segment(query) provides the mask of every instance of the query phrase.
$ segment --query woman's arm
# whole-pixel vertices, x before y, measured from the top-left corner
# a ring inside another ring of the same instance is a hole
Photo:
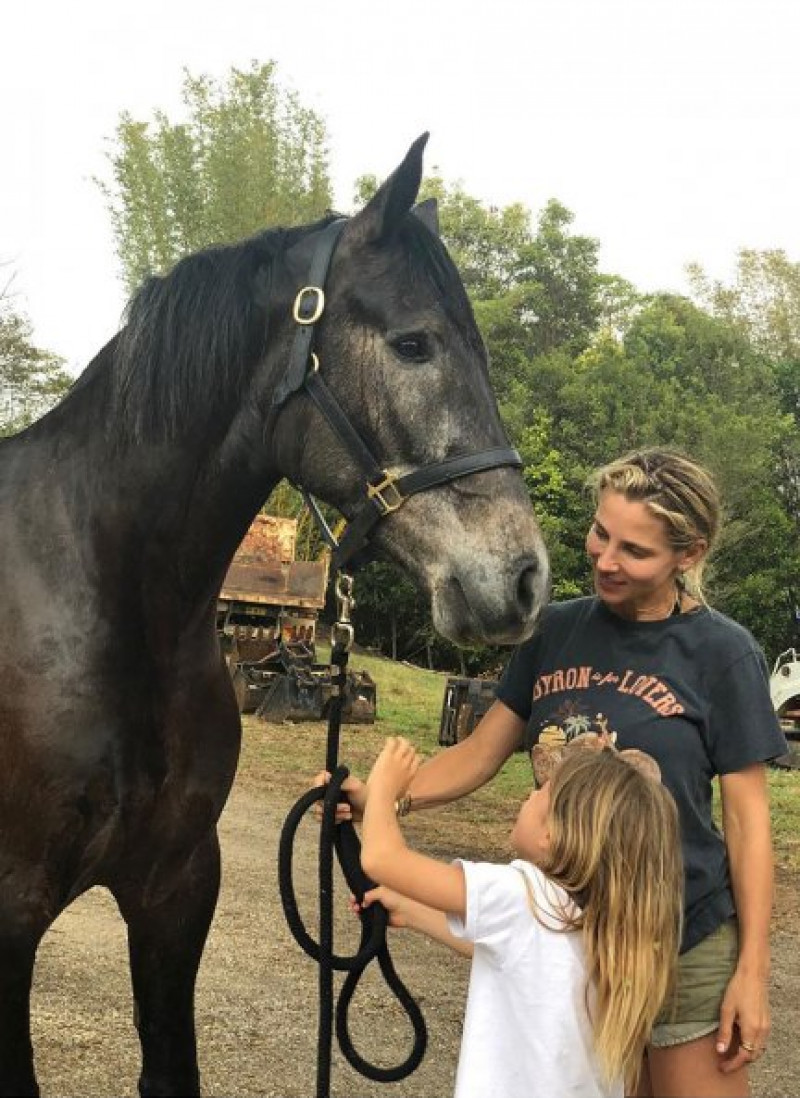
[[[469,737],[458,744],[440,751],[421,766],[406,792],[411,798],[410,807],[414,809],[436,807],[458,799],[476,790],[488,782],[508,759],[521,742],[526,723],[501,701],[495,701]],[[336,821],[362,818],[367,798],[366,783],[350,775],[341,788],[347,795],[348,803],[341,803],[337,808]],[[330,779],[328,773],[319,773],[314,780],[314,785],[321,785]]]
[[[759,763],[736,772],[722,775],[720,779],[724,833],[739,926],[739,955],[736,969],[724,997],[720,1019],[719,1044],[727,1049],[731,1044],[734,1024],[738,1027],[740,1041],[759,1049],[766,1047],[770,1026],[768,996],[769,960],[769,932],[773,894],[773,857],[767,784],[765,766]],[[741,1049],[720,1068],[724,1071],[735,1071],[748,1062],[749,1056]]]
[[[458,799],[480,788],[493,777],[521,743],[526,722],[501,701],[496,700],[469,736],[458,744],[440,751],[421,766],[408,789],[413,809],[438,806]]]

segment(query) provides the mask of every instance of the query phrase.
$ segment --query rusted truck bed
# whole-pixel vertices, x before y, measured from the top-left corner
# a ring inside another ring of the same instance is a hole
[[[311,562],[299,561],[285,563],[274,561],[243,561],[235,557],[226,576],[220,597],[224,601],[245,603],[253,606],[278,605],[314,610],[324,608],[328,571],[328,560]]]
[[[236,552],[223,584],[219,599],[224,601],[244,603],[255,606],[278,605],[318,611],[324,607],[328,575],[329,558],[327,553],[318,561],[295,561],[296,549],[297,523],[295,519],[258,514]]]
[[[219,595],[217,621],[221,647],[231,675],[240,710],[271,721],[318,719],[326,716],[333,691],[329,667],[316,663],[315,645],[316,623],[319,612],[324,608],[328,578],[329,554],[317,561],[295,561],[297,523],[294,519],[258,514],[235,555]],[[344,694],[342,719],[348,722],[374,721],[376,706],[376,687],[367,672],[349,672]]]
[[[303,644],[313,652],[317,615],[324,606],[328,575],[328,555],[317,561],[295,561],[297,520],[260,513],[256,518],[239,546],[224,581],[218,601],[218,626],[229,661],[251,661],[261,659],[275,651],[280,641],[292,645]]]

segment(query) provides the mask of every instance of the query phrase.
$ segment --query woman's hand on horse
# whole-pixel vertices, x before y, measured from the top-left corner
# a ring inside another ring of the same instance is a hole
[[[338,801],[335,818],[337,823],[347,821],[360,822],[363,816],[364,807],[366,803],[367,789],[366,784],[359,779],[351,775],[346,778],[341,787],[342,792],[347,794],[347,801]],[[322,771],[315,776],[312,783],[312,788],[327,785],[331,777],[330,772]],[[322,815],[322,802],[318,801],[314,806],[313,812],[319,819]]]

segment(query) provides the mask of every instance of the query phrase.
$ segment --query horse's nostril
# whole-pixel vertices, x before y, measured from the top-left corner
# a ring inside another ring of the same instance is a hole
[[[526,616],[532,613],[536,600],[536,583],[538,572],[538,567],[534,562],[525,566],[519,573],[516,590],[517,602],[520,609]]]

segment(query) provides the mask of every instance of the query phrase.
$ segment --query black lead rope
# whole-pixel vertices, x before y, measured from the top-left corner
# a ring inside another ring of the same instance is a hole
[[[335,851],[348,887],[360,902],[373,885],[360,866],[360,843],[352,822],[335,823],[336,805],[342,798],[341,788],[350,771],[338,763],[339,741],[347,675],[346,669],[352,635],[347,602],[334,629],[331,655],[333,692],[329,712],[326,766],[332,777],[327,786],[311,789],[301,796],[290,811],[282,829],[279,846],[279,883],[284,913],[291,932],[302,949],[319,964],[319,1000],[317,1082],[316,1098],[329,1098],[334,1012],[337,1038],[344,1056],[356,1071],[375,1082],[395,1082],[407,1077],[421,1064],[427,1045],[427,1032],[421,1010],[395,971],[386,942],[388,915],[380,903],[361,911],[361,940],[356,954],[341,957],[334,952],[333,929],[333,855]],[[368,964],[376,957],[385,981],[409,1019],[414,1033],[413,1047],[407,1059],[397,1067],[385,1068],[373,1064],[357,1053],[349,1032],[348,1010],[359,981]],[[319,850],[320,943],[311,938],[300,916],[293,883],[292,864],[295,834],[306,812],[318,801],[323,800]],[[334,1004],[334,970],[347,972],[338,1001]]]

